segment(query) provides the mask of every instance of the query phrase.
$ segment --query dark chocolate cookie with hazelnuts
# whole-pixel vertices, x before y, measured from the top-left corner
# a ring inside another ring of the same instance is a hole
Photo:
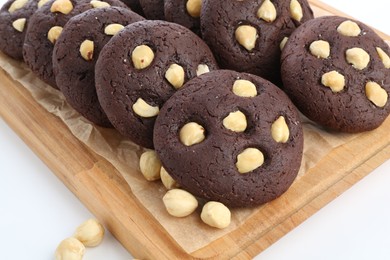
[[[106,43],[117,33],[127,25],[145,19],[129,9],[120,7],[109,7],[107,8],[94,8],[71,18],[64,27],[61,34],[57,40],[53,52],[53,67],[56,78],[57,85],[70,105],[87,119],[96,124],[105,127],[110,127],[111,124],[100,105],[96,92],[95,83],[95,65],[100,52]]]
[[[297,110],[285,93],[270,82],[254,75],[225,70],[217,70],[200,76],[186,83],[182,90],[177,92],[164,104],[156,121],[154,131],[154,145],[163,167],[180,186],[194,195],[207,200],[218,201],[230,207],[256,206],[274,199],[286,191],[296,177],[300,167],[303,149],[303,137],[302,128]]]
[[[0,11],[0,50],[9,56],[15,59],[19,60],[23,60],[23,45],[30,16],[37,10],[37,8],[43,4],[43,1],[33,0],[8,0],[3,6]]]
[[[200,36],[200,17],[202,2],[202,0],[164,0],[164,8],[165,20],[176,23],[188,28]]]
[[[128,8],[125,4],[118,0],[106,0],[102,1],[96,0],[51,0],[38,9],[30,18],[29,24],[26,31],[26,35],[23,47],[23,56],[24,60],[31,70],[42,80],[54,88],[58,88],[56,84],[52,61],[52,56],[54,45],[56,41],[61,33],[63,28],[70,18],[92,8],[105,8],[111,6],[121,6],[119,7]]]
[[[280,44],[299,26],[303,23],[313,18],[313,13],[307,1],[303,0],[262,0],[240,1],[210,0],[203,0],[202,5],[201,14],[200,18],[201,22],[201,33],[202,37],[210,47],[214,54],[221,68],[234,70],[254,74],[267,79],[277,84],[281,83],[280,76]]]
[[[208,46],[195,34],[188,29],[177,24],[164,21],[157,21],[145,20],[128,25],[111,39],[102,50],[96,65],[95,77],[98,97],[101,105],[114,127],[123,135],[127,137],[137,144],[149,148],[153,148],[153,129],[155,120],[161,107],[170,96],[183,86],[185,82],[199,75],[218,68],[215,60]]]
[[[387,118],[390,112],[390,105],[388,98],[390,91],[390,47],[370,28],[361,22],[342,17],[329,16],[314,19],[304,24],[292,34],[283,50],[281,61],[282,77],[284,85],[284,89],[301,112],[310,119],[327,128],[345,132],[360,132],[375,129]]]

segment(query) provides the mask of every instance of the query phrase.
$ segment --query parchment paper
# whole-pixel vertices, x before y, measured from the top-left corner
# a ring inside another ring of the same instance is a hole
[[[70,107],[61,93],[39,80],[27,67],[24,63],[15,61],[0,52],[0,66],[15,80],[19,82],[30,91],[34,99],[48,111],[61,118],[75,136],[98,154],[105,158],[115,166],[130,186],[133,193],[186,252],[190,253],[203,247],[222,236],[234,230],[254,213],[261,209],[261,207],[232,210],[232,223],[228,228],[221,230],[209,227],[200,221],[200,208],[187,218],[174,218],[167,213],[162,202],[162,197],[166,191],[160,181],[150,182],[145,180],[139,170],[138,161],[143,149],[120,135],[116,130],[97,127],[85,119]],[[302,116],[304,127],[304,154],[301,168],[297,179],[303,176],[309,169],[313,167],[334,148],[346,143],[359,136],[358,134],[331,133],[323,130],[307,119]]]

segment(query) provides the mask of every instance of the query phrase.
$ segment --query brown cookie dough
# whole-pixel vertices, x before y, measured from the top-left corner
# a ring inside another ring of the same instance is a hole
[[[296,28],[304,22],[313,18],[313,14],[306,0],[273,0],[237,1],[204,0],[202,5],[201,16],[201,30],[202,36],[213,52],[219,64],[222,68],[231,69],[238,71],[246,72],[261,76],[272,81],[278,85],[280,81],[280,44],[284,38],[289,36]]]
[[[38,7],[38,0],[8,0],[3,6],[0,11],[0,50],[9,56],[15,59],[19,60],[23,60],[22,49],[28,23],[30,17],[35,11]]]
[[[129,138],[134,142],[145,147],[152,148],[153,144],[152,140],[154,123],[160,108],[169,97],[187,81],[202,73],[217,69],[216,63],[207,45],[196,35],[186,28],[177,24],[161,21],[141,21],[127,26],[110,40],[102,50],[96,65],[96,85],[98,97],[102,107],[113,125],[120,133]]]
[[[103,47],[116,33],[127,25],[145,19],[137,14],[126,8],[118,7],[110,7],[108,8],[96,8],[89,10],[70,19],[65,26],[54,47],[53,56],[53,67],[56,77],[56,83],[70,105],[89,120],[98,125],[106,127],[112,126],[101,107],[97,97],[95,85],[95,64],[99,56],[99,52]]]
[[[387,99],[390,92],[390,48],[372,29],[360,22],[341,17],[330,16],[313,19],[304,24],[291,35],[282,53],[282,76],[285,90],[302,113],[312,120],[327,128],[348,132],[358,132],[371,130],[377,127],[386,119],[390,112],[390,106]]]
[[[23,56],[26,63],[37,76],[45,82],[55,88],[57,88],[52,66],[52,54],[54,45],[64,26],[70,18],[87,10],[94,8],[100,8],[110,6],[118,6],[126,8],[128,7],[126,5],[118,0],[107,0],[103,1],[93,0],[51,0],[35,12],[30,18],[29,26],[27,28],[25,41],[23,47]]]
[[[164,104],[156,121],[154,132],[155,149],[165,169],[179,183],[182,188],[197,196],[207,200],[218,201],[232,207],[254,206],[262,204],[276,198],[286,191],[296,177],[301,163],[303,144],[302,128],[296,108],[282,90],[264,79],[250,74],[224,70],[209,72],[190,81],[181,90],[177,92]]]

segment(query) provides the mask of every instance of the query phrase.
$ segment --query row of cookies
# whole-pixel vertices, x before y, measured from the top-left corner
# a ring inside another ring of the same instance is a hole
[[[203,1],[201,14],[202,34],[209,46],[189,30],[177,24],[161,21],[148,21],[115,2],[90,1],[52,0],[38,9],[29,22],[24,54],[27,63],[37,75],[53,77],[55,82],[71,105],[92,122],[104,126],[112,125],[121,133],[136,143],[148,148],[155,147],[164,167],[186,190],[204,199],[221,201],[230,206],[251,206],[261,204],[278,196],[290,186],[299,169],[302,153],[302,129],[294,106],[278,88],[256,76],[229,71],[219,71],[213,52],[221,67],[250,72],[280,82],[280,42],[286,43],[282,56],[282,75],[284,88],[303,112],[313,101],[316,108],[324,108],[317,117],[324,118],[330,111],[330,118],[339,123],[344,123],[334,113],[343,110],[335,105],[325,107],[321,102],[335,99],[335,92],[345,99],[338,105],[353,109],[342,113],[344,117],[366,113],[370,118],[361,120],[363,125],[370,125],[379,112],[383,111],[380,123],[388,116],[388,105],[377,106],[377,97],[378,87],[363,96],[372,110],[356,108],[348,91],[354,89],[353,84],[338,91],[333,91],[334,78],[313,77],[313,67],[324,75],[333,71],[346,75],[345,70],[349,69],[351,81],[360,73],[366,73],[359,85],[364,89],[368,79],[384,89],[388,88],[386,57],[388,49],[380,39],[373,41],[377,52],[368,51],[371,61],[360,69],[361,55],[344,55],[344,45],[337,47],[333,38],[334,32],[351,46],[345,46],[352,50],[358,44],[366,45],[373,36],[367,27],[356,23],[361,30],[354,36],[343,35],[342,22],[335,18],[321,18],[325,20],[336,20],[335,24],[318,19],[305,22],[302,27],[294,32],[287,42],[283,41],[303,22],[312,18],[310,7],[303,1],[238,1],[221,4],[225,1]],[[312,89],[300,90],[301,85],[315,87],[327,95],[326,100]],[[332,59],[341,59],[345,62],[328,71],[335,63]],[[299,100],[293,96],[301,92],[311,95]],[[102,7],[81,13],[83,6]],[[329,56],[324,54],[323,41],[329,44]],[[307,36],[308,32],[314,32],[312,39]],[[314,62],[326,62],[326,66]],[[304,74],[299,70],[307,67]]]
[[[290,186],[298,171],[301,162],[303,141],[302,130],[295,107],[283,92],[272,84],[256,76],[229,71],[220,70],[208,46],[195,34],[185,27],[164,21],[143,20],[122,27],[113,20],[103,21],[97,18],[95,30],[89,26],[85,30],[83,25],[100,16],[94,9],[72,18],[65,26],[55,45],[53,53],[53,63],[57,84],[68,100],[75,100],[76,106],[85,103],[84,107],[92,108],[82,98],[90,101],[91,92],[85,95],[79,91],[89,86],[95,86],[97,100],[109,121],[120,133],[138,144],[148,148],[155,148],[164,168],[179,184],[182,188],[203,199],[222,202],[229,206],[252,206],[264,203],[279,196]],[[107,34],[107,29],[115,26],[119,29],[100,50],[96,34]],[[103,8],[98,12],[109,12],[112,8]],[[87,78],[94,79],[94,84],[87,84]],[[66,90],[62,87],[64,81],[68,86]]]
[[[134,11],[143,16],[147,19],[152,20],[165,20],[170,22],[177,23],[191,30],[199,35],[200,31],[200,13],[203,0],[190,0],[186,1],[180,0],[124,0],[125,3]]]
[[[191,30],[203,38],[212,51],[218,63],[221,68],[251,73],[265,78],[280,85],[280,50],[279,46],[283,39],[291,34],[301,24],[313,18],[313,13],[307,1],[303,0],[227,1],[197,0],[134,0],[128,5],[134,10],[138,10],[138,13],[151,20],[164,20],[179,24]]]
[[[153,118],[153,143],[165,169],[183,188],[204,199],[220,201],[229,206],[252,206],[262,204],[279,196],[290,186],[299,169],[302,153],[302,132],[300,122],[294,107],[281,91],[271,84],[252,75],[220,70],[201,75],[209,70],[208,63],[197,63],[197,70],[208,67],[193,79],[187,79],[181,68],[183,63],[168,62],[163,70],[158,72],[159,78],[146,77],[155,84],[163,79],[171,89],[181,89],[173,92],[171,97],[158,106],[153,99],[138,98],[149,91],[147,83],[139,83],[138,73],[145,77],[158,60],[155,55],[159,52],[154,39],[143,36],[139,38],[138,45],[127,44],[120,36],[132,31],[126,38],[134,37],[135,25],[156,24],[148,30],[144,28],[146,34],[154,36],[154,30],[166,22],[141,22],[128,26],[107,44],[108,54],[101,54],[96,69],[97,92],[99,97],[104,93],[100,99],[103,107],[109,105],[114,107],[110,111],[121,111],[125,105],[130,113],[126,116],[126,120],[134,114],[138,121],[147,121],[149,117]],[[383,41],[367,27],[361,24],[362,29],[354,40],[359,43],[371,44],[375,37],[376,58],[382,67],[373,66],[373,70],[387,73],[384,55],[388,50]],[[319,29],[331,31],[332,27],[343,37],[350,37],[347,33],[343,33],[344,22],[358,24],[345,18],[326,17],[309,21],[303,24],[312,24],[307,31],[312,32]],[[282,55],[289,57],[294,53],[301,55],[296,49],[289,49],[296,34],[298,39],[308,39],[303,25],[301,30],[296,30],[287,42]],[[131,91],[133,82],[129,81],[126,88],[122,88],[122,82],[113,82],[117,77],[109,76],[117,73],[124,76],[129,71],[128,78],[137,77],[136,85],[140,85],[142,89]],[[340,54],[332,54],[336,57],[341,57],[347,62],[339,68],[349,68],[358,69],[357,61],[361,57],[353,58]],[[332,20],[334,25],[326,27],[317,25],[322,20]],[[302,49],[310,50],[310,55],[319,59],[307,42]],[[117,90],[122,102],[113,102],[111,98]],[[292,59],[292,63],[285,68],[300,69]],[[109,64],[123,62],[120,67],[108,68]],[[114,48],[119,45],[125,48],[117,54]],[[377,118],[379,113],[375,110],[367,113]],[[376,108],[375,102],[366,95],[367,101]],[[132,120],[126,129],[130,128],[137,123]],[[367,40],[362,40],[359,36],[367,36]],[[130,65],[125,57],[131,57]],[[317,37],[326,37],[320,32]],[[130,99],[133,93],[132,102],[126,102]],[[363,123],[368,124],[366,119],[362,119]],[[102,101],[110,96],[109,101]],[[119,126],[128,123],[123,121]],[[281,73],[284,80],[286,74]],[[137,59],[137,53],[142,55]],[[100,81],[105,82],[102,87]],[[240,43],[236,36],[235,41]],[[307,98],[306,102],[313,101]]]
[[[202,21],[202,30],[204,38],[217,60],[220,67],[240,71],[248,72],[265,77],[277,83],[281,83],[279,58],[280,54],[279,46],[286,40],[295,27],[312,18],[312,13],[307,2],[294,0],[290,1],[251,1],[222,4],[223,1],[206,1],[196,4],[197,8],[202,10],[199,21]],[[53,87],[57,87],[50,58],[53,45],[62,30],[64,22],[74,15],[93,7],[108,6],[110,1],[106,2],[96,1],[82,1],[73,3],[68,0],[56,1],[56,7],[43,7],[45,0],[38,1],[30,0],[17,0],[8,2],[3,6],[1,15],[3,31],[0,46],[4,52],[16,58],[21,58],[21,49],[23,45],[23,55],[27,63],[34,72]],[[305,97],[297,99],[293,97],[300,91],[290,90],[292,78],[288,73],[294,70],[286,69],[284,73],[286,90],[303,113],[313,120],[331,128],[351,132],[369,130],[377,127],[387,114],[382,112],[382,118],[371,126],[363,120],[359,120],[367,126],[354,127],[350,122],[348,127],[339,124],[345,121],[342,117],[347,112],[341,112],[339,116],[334,116],[333,111],[328,107],[324,110],[330,112],[325,119],[326,112],[318,116],[319,112],[303,101],[312,100]],[[86,108],[84,103],[69,99],[72,104],[78,111],[87,109],[96,115],[86,117],[99,125],[111,126],[106,117],[101,120],[95,118],[105,117],[98,105],[97,111]],[[374,81],[377,85],[369,84],[369,88],[382,92],[382,99],[387,96],[386,88]],[[37,7],[42,7],[34,15],[32,21],[33,25],[30,30],[24,29],[30,23],[26,20]],[[193,1],[188,1],[186,7],[187,14],[192,12],[190,7],[195,5]],[[352,36],[357,42],[362,37],[368,38],[362,30],[359,36]],[[19,37],[25,33],[29,34],[24,47],[22,37]],[[124,6],[120,2],[111,1],[112,5]],[[386,56],[386,43],[383,48],[379,48]],[[142,20],[140,16],[132,15],[136,17],[131,21]],[[359,117],[362,113],[355,111],[355,117]],[[95,96],[93,103],[99,103]],[[222,37],[226,35],[234,35],[234,37]],[[286,53],[292,52],[288,47]],[[294,68],[300,68],[293,65],[288,65]],[[326,56],[325,61],[331,60]],[[59,81],[66,84],[66,80]],[[334,103],[335,108],[340,106]],[[20,34],[14,33],[19,30]],[[66,85],[64,89],[69,89]],[[310,108],[311,112],[307,112]]]
[[[43,56],[48,59],[51,55],[55,39],[58,35],[65,23],[72,17],[89,9],[112,5],[127,8],[125,4],[118,0],[109,0],[105,2],[96,0],[90,1],[70,1],[66,0],[58,1],[54,4],[54,0],[9,0],[4,4],[0,10],[0,50],[4,53],[13,58],[19,60],[24,60],[33,63],[33,59],[38,59],[39,56]],[[27,50],[23,51],[24,39],[33,37],[27,44],[37,48],[40,44],[47,48],[46,52],[40,50],[32,54],[23,52],[33,52]],[[36,74],[47,83],[52,83],[55,88],[55,81],[49,68],[47,70],[48,75],[41,73]],[[37,61],[38,64],[33,64],[34,71],[39,71],[40,62]],[[49,30],[52,29],[49,37]],[[51,42],[46,43],[47,39]],[[28,56],[37,56],[32,58]],[[50,63],[49,61],[43,64]]]
[[[181,88],[187,83],[191,86],[191,79],[218,68],[211,52],[206,44],[189,30],[176,24],[160,21],[148,21],[120,7],[106,7],[89,10],[72,18],[55,33],[47,33],[45,41],[52,44],[52,61],[56,84],[67,98],[68,102],[89,119],[101,125],[113,124],[124,136],[145,147],[153,148],[153,130],[156,119],[167,100]],[[255,76],[228,71],[217,71],[199,79],[205,80],[204,90],[187,88],[194,103],[190,102],[177,106],[183,111],[186,104],[194,108],[190,114],[179,116],[183,119],[195,120],[203,131],[203,140],[195,142],[181,140],[179,144],[188,151],[181,156],[188,157],[182,162],[188,162],[189,158],[204,162],[204,167],[189,164],[176,164],[195,174],[210,167],[216,156],[224,159],[211,172],[218,171],[221,176],[215,176],[215,183],[206,193],[197,191],[200,187],[184,180],[178,181],[182,187],[203,198],[221,201],[231,206],[239,206],[258,205],[276,197],[285,191],[297,174],[302,154],[302,131],[295,108],[284,94],[275,86]],[[175,136],[178,132],[173,131],[170,138],[155,134],[155,140],[159,140],[159,155],[170,172],[185,172],[169,165],[175,162],[174,150],[181,151],[172,142],[166,150],[167,140],[175,140]],[[191,137],[191,127],[195,122],[179,122],[173,125],[171,116],[162,112],[161,122],[157,127],[172,126],[171,130],[186,129],[187,135],[184,139]],[[52,6],[59,5],[62,11],[65,2],[61,0],[49,2],[39,11],[55,17],[62,15],[53,10]],[[206,111],[195,111],[203,107],[202,102],[211,106],[222,105]],[[51,22],[46,28],[49,31],[61,26]],[[196,182],[198,178],[206,180],[203,175],[189,179]],[[230,180],[217,180],[230,175]],[[227,89],[223,86],[227,81],[231,86]],[[200,147],[212,141],[212,146]],[[274,101],[278,103],[276,107],[268,101]],[[178,174],[172,174],[177,179],[182,179]],[[227,102],[223,108],[222,103],[226,98]],[[212,111],[217,114],[210,117]],[[219,131],[213,132],[213,126]],[[25,45],[30,45],[30,38]],[[213,178],[207,182],[214,183]],[[203,160],[198,156],[206,156]],[[268,113],[262,115],[262,110]],[[263,174],[256,174],[259,170]]]

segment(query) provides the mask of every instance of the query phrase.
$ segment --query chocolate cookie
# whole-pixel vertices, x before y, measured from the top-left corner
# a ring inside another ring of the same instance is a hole
[[[0,11],[0,50],[9,56],[15,59],[19,60],[23,60],[22,49],[28,23],[30,17],[35,11],[38,7],[38,0],[8,0],[3,6]]]
[[[280,80],[280,44],[284,38],[289,36],[296,28],[304,22],[313,18],[313,14],[306,0],[273,0],[237,1],[209,0],[204,0],[201,12],[201,25],[202,37],[210,47],[221,67],[224,68],[256,74],[279,84]]]
[[[315,19],[306,23],[291,35],[282,53],[282,76],[285,90],[299,109],[310,119],[328,128],[348,132],[358,132],[371,130],[379,126],[390,113],[390,106],[388,100],[388,95],[390,91],[390,48],[372,29],[360,22],[341,17],[330,16]]]
[[[232,207],[253,206],[262,204],[276,198],[288,189],[297,175],[301,162],[303,147],[303,133],[296,108],[282,90],[271,83],[255,75],[224,70],[218,70],[201,76],[190,81],[164,104],[155,123],[154,136],[155,149],[165,169],[184,189],[197,196],[207,200],[218,201]]]
[[[161,21],[141,21],[127,26],[110,40],[102,50],[96,65],[95,77],[98,97],[102,107],[113,125],[120,133],[129,138],[134,142],[148,148],[153,148],[153,128],[155,120],[160,108],[168,98],[188,80],[208,71],[217,69],[216,63],[207,45],[197,36],[186,28],[177,24]]]
[[[200,14],[201,10],[202,0],[164,0],[164,8],[165,20],[172,22],[177,23],[184,26],[188,28],[200,36]]]
[[[64,27],[54,47],[53,56],[53,67],[56,78],[57,85],[71,106],[92,122],[98,125],[107,127],[111,126],[110,122],[101,107],[97,97],[95,85],[95,64],[102,48],[117,32],[127,25],[145,19],[137,14],[126,8],[118,7],[110,7],[108,8],[99,8],[89,10],[70,19]]]
[[[142,8],[144,14],[147,19],[156,20],[164,20],[164,0],[139,0],[139,2]]]
[[[139,2],[139,0],[120,0],[124,3],[129,7],[130,7],[131,10],[137,13],[142,16],[144,15],[143,12],[142,8]]]
[[[26,63],[35,74],[41,79],[53,87],[57,88],[52,66],[52,55],[54,44],[61,32],[63,27],[70,18],[87,10],[94,8],[98,8],[110,6],[119,6],[127,8],[126,5],[118,0],[107,0],[103,1],[93,0],[51,0],[35,12],[30,18],[29,26],[27,28],[25,41],[23,47],[23,56]]]

